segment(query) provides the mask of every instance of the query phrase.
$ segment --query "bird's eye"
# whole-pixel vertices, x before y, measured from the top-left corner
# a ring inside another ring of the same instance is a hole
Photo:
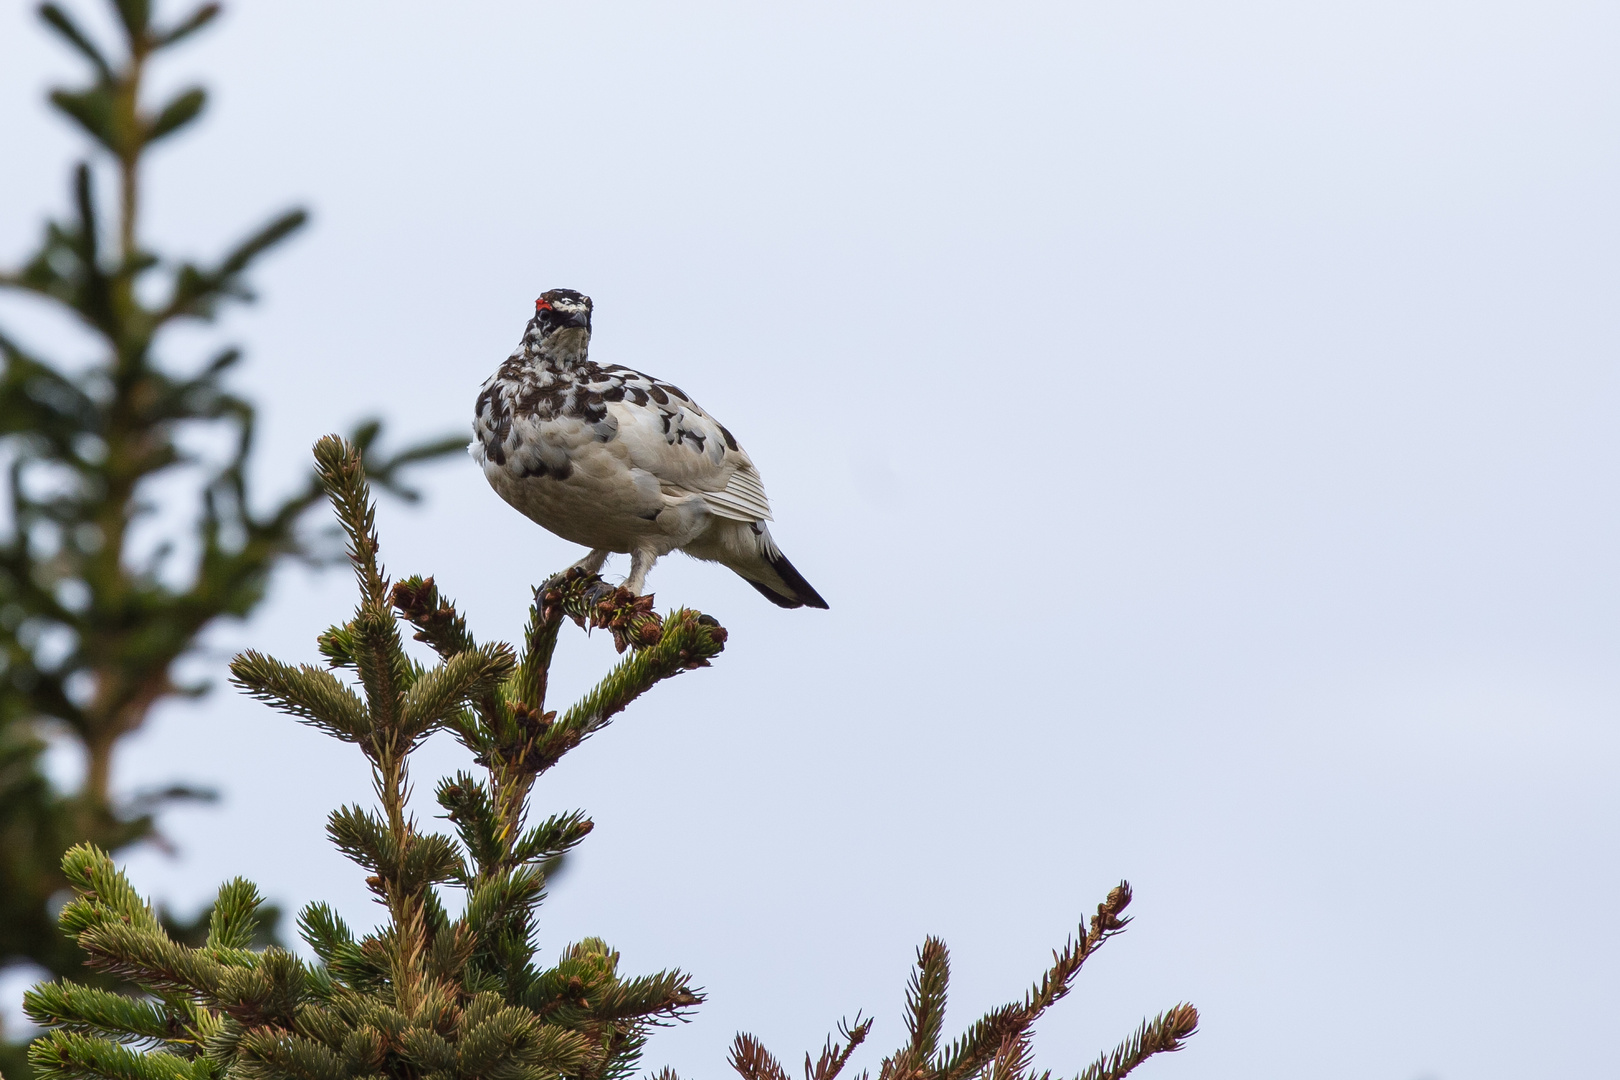
[[[542,297],[537,300],[535,306],[537,312],[544,310],[554,310],[552,304]]]

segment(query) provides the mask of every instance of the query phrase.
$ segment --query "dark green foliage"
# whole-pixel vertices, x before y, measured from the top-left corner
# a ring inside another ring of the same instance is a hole
[[[1123,930],[1130,920],[1121,914],[1132,898],[1128,883],[1121,882],[1098,907],[1096,913],[1054,957],[1052,966],[1022,999],[988,1012],[945,1048],[940,1047],[949,977],[949,958],[944,942],[930,936],[921,948],[906,994],[907,1044],[881,1062],[879,1080],[1052,1080],[1050,1071],[1034,1073],[1030,1043],[1033,1025],[1049,1007],[1066,995],[1084,963],[1100,945]],[[1196,1030],[1199,1015],[1191,1004],[1181,1004],[1147,1022],[1132,1037],[1088,1068],[1078,1080],[1119,1080],[1152,1055],[1176,1051]],[[834,1080],[870,1031],[871,1021],[842,1025],[837,1038],[829,1038],[815,1065],[807,1053],[804,1065],[806,1080]],[[751,1035],[739,1034],[732,1048],[731,1065],[746,1080],[788,1080],[784,1066]],[[671,1074],[659,1080],[676,1080]],[[869,1080],[864,1071],[858,1080]]]
[[[724,648],[725,631],[711,619],[682,610],[660,619],[644,600],[571,572],[537,590],[524,649],[479,644],[429,578],[391,584],[381,564],[364,462],[359,448],[330,436],[316,447],[317,470],[346,534],[361,598],[352,619],[320,636],[321,649],[339,673],[244,653],[232,665],[233,680],[250,694],[362,750],[371,766],[380,807],[342,806],[329,817],[329,836],[361,869],[389,916],[377,932],[359,939],[324,903],[309,904],[297,921],[318,962],[308,965],[277,946],[253,948],[261,897],[240,879],[222,886],[201,945],[177,942],[102,852],[87,844],[71,849],[63,867],[76,895],[60,918],[99,973],[128,981],[148,996],[133,999],[65,981],[39,986],[25,999],[30,1018],[53,1029],[34,1043],[30,1061],[44,1077],[302,1078],[405,1077],[618,1080],[633,1073],[649,1028],[680,1018],[702,999],[681,971],[623,977],[617,952],[594,937],[567,947],[550,968],[536,965],[535,913],[543,899],[548,865],[590,833],[591,822],[577,811],[526,826],[528,795],[537,777],[654,684],[707,663]],[[561,719],[545,707],[545,670],[563,618],[610,631],[630,654]],[[436,794],[458,837],[421,831],[407,809],[409,755],[435,730],[449,730],[474,752],[482,774],[462,773],[440,783]],[[405,652],[401,618],[439,655],[430,667]],[[448,885],[467,893],[462,916],[449,919],[439,894]]]
[[[58,974],[82,970],[79,950],[54,930],[49,902],[67,887],[59,869],[64,852],[81,841],[115,851],[153,833],[153,812],[169,800],[209,795],[179,785],[124,806],[108,798],[114,749],[163,701],[206,689],[179,683],[174,668],[218,619],[246,617],[263,600],[273,570],[289,558],[320,558],[324,549],[299,524],[324,493],[316,477],[276,503],[264,500],[249,484],[256,410],[226,383],[242,353],[234,348],[178,366],[158,357],[158,336],[171,326],[212,320],[224,302],[251,298],[245,274],[256,259],[305,223],[302,209],[280,213],[214,260],[170,259],[149,248],[139,230],[144,155],[154,144],[187,128],[207,104],[203,89],[188,88],[152,108],[141,97],[152,57],[209,23],[220,8],[208,3],[168,27],[153,26],[148,4],[120,0],[113,4],[122,38],[112,50],[97,43],[61,5],[44,4],[39,15],[89,65],[85,83],[51,92],[54,107],[89,136],[101,159],[73,169],[70,213],[47,224],[40,246],[14,270],[0,269],[0,286],[45,302],[92,332],[100,349],[86,368],[48,361],[13,335],[0,331],[0,443],[4,449],[9,513],[0,534],[0,966],[28,959]],[[150,484],[178,472],[197,479],[197,509],[190,528],[147,553],[131,547],[131,528],[151,513]],[[407,466],[456,448],[464,439],[439,440],[386,456],[375,451],[380,426],[370,421],[355,433],[372,481],[414,499],[400,483]],[[88,769],[82,790],[70,795],[53,790],[39,772],[42,724],[66,733],[84,746]],[[229,452],[211,459],[184,448],[199,428],[222,432]],[[99,206],[94,174],[99,166],[115,178],[116,205]]]

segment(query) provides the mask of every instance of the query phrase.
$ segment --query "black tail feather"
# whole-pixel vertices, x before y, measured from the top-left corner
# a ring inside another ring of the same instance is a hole
[[[828,610],[828,604],[782,554],[766,552],[766,557],[772,569],[792,592],[793,596],[786,596],[771,587],[751,579],[746,579],[763,595],[773,603],[781,607],[790,609],[805,606]]]
[[[789,609],[798,608],[804,606],[802,602],[796,599],[784,596],[772,588],[754,580],[745,578],[745,580],[767,599],[777,606]]]

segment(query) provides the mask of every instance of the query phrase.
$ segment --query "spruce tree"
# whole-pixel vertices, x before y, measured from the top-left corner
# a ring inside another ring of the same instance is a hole
[[[627,977],[610,945],[591,937],[562,949],[547,967],[538,963],[537,918],[550,864],[588,835],[593,823],[579,810],[529,823],[529,800],[539,778],[658,682],[709,664],[723,649],[727,633],[714,619],[686,609],[657,616],[650,601],[575,568],[537,587],[520,647],[480,643],[431,577],[391,582],[384,573],[361,453],[334,436],[316,445],[317,468],[345,532],[360,599],[352,618],[318,636],[326,667],[290,664],[249,651],[232,662],[233,678],[245,691],[362,752],[370,765],[378,805],[340,807],[329,817],[328,836],[362,871],[387,916],[375,931],[358,937],[325,903],[308,904],[297,923],[316,960],[307,963],[281,947],[250,948],[261,896],[240,878],[222,887],[206,941],[198,948],[176,942],[103,851],[81,844],[63,862],[77,895],[60,917],[96,969],[140,987],[143,996],[125,996],[64,980],[37,987],[25,999],[30,1018],[50,1028],[29,1053],[40,1076],[54,1080],[156,1080],[405,1078],[424,1080],[620,1080],[635,1073],[649,1030],[688,1014],[703,998],[680,970]],[[1025,997],[984,1015],[952,1042],[943,1042],[949,955],[935,938],[924,943],[905,999],[907,1041],[879,1065],[879,1080],[1032,1080],[1031,1025],[1068,990],[1087,958],[1126,926],[1130,889],[1122,882]],[[592,689],[568,708],[553,708],[547,692],[551,659],[565,620],[610,632],[624,658]],[[447,730],[471,751],[477,770],[441,780],[435,794],[456,835],[424,832],[408,807],[410,754],[437,730]],[[1080,1080],[1117,1080],[1153,1054],[1176,1050],[1197,1026],[1196,1010],[1178,1004],[1082,1072]],[[806,1080],[836,1080],[871,1029],[859,1016],[804,1064]],[[743,1080],[788,1080],[784,1067],[751,1036],[740,1035],[730,1061]],[[426,665],[406,651],[401,623],[434,654]],[[444,889],[463,892],[462,915],[448,916]]]
[[[231,346],[187,366],[159,357],[159,338],[173,326],[210,322],[227,303],[252,299],[245,275],[251,264],[305,223],[302,209],[280,213],[216,259],[192,260],[159,255],[141,230],[144,168],[151,152],[191,125],[205,108],[205,90],[194,86],[153,107],[144,92],[151,63],[216,19],[220,6],[208,3],[168,27],[155,24],[148,0],[112,0],[117,49],[105,48],[54,2],[38,9],[44,23],[88,65],[84,84],[51,91],[51,104],[90,138],[93,154],[72,171],[71,214],[48,224],[38,249],[14,270],[0,270],[0,286],[58,310],[94,335],[100,353],[84,368],[54,361],[0,329],[0,428],[8,512],[0,523],[0,968],[28,960],[58,974],[82,971],[82,953],[55,930],[53,898],[67,890],[62,853],[85,841],[112,852],[153,834],[153,813],[167,800],[207,794],[178,785],[129,802],[115,803],[111,785],[115,748],[167,700],[200,694],[205,687],[183,682],[176,666],[222,618],[244,618],[263,601],[273,570],[290,558],[316,559],[323,548],[300,530],[306,512],[323,497],[314,476],[288,496],[268,504],[251,489],[256,408],[227,383],[243,353]],[[150,551],[137,548],[131,531],[152,513],[152,483],[180,476],[197,478],[195,515]],[[386,456],[374,452],[378,427],[373,421],[353,434],[374,481],[412,499],[400,478],[410,464],[454,450],[464,439],[441,439]],[[87,768],[80,790],[64,793],[49,783],[39,767],[47,729],[79,742]],[[229,451],[213,458],[193,450],[199,428]],[[115,193],[110,211],[101,206],[100,183]]]

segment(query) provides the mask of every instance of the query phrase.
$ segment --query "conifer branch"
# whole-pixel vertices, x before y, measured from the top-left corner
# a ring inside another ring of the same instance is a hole
[[[348,539],[347,553],[360,585],[364,607],[387,610],[387,587],[377,560],[380,545],[375,530],[375,511],[371,501],[360,451],[337,435],[328,435],[317,441],[314,450],[318,477],[332,504],[341,526]]]
[[[608,1023],[640,1020],[644,1022],[669,1021],[680,1019],[703,1001],[703,995],[690,986],[690,976],[683,972],[675,970],[629,980],[616,980],[589,999],[588,1012],[592,1019]]]
[[[568,814],[556,815],[525,833],[513,846],[510,859],[517,864],[544,861],[565,854],[590,834],[595,825],[580,810]]]
[[[126,995],[64,982],[41,983],[24,994],[24,1012],[37,1025],[59,1027],[78,1034],[93,1035],[124,1043],[137,1041],[166,1042],[177,1035],[168,1012],[154,1001],[134,999]]]
[[[157,1052],[137,1052],[107,1040],[59,1030],[48,1033],[33,1043],[28,1052],[29,1063],[42,1074],[63,1080],[211,1080],[209,1069],[196,1069],[193,1062],[169,1053]]]
[[[347,1080],[349,1074],[340,1055],[316,1042],[272,1029],[245,1031],[238,1044],[241,1075],[256,1080],[281,1080],[286,1077],[302,1080]]]
[[[856,1048],[864,1042],[872,1025],[872,1019],[862,1020],[858,1013],[854,1023],[841,1021],[838,1028],[839,1040],[835,1041],[831,1036],[827,1039],[820,1056],[812,1067],[809,1053],[804,1056],[805,1080],[834,1080],[842,1071]]]
[[[1032,1061],[1032,1055],[1028,1033],[1022,1033],[1005,1040],[993,1059],[986,1073],[986,1080],[1024,1080]],[[1050,1080],[1049,1073],[1039,1080]]]
[[[280,499],[257,498],[251,484],[256,408],[226,384],[241,350],[222,346],[203,364],[171,366],[162,354],[163,332],[181,320],[212,321],[230,302],[251,299],[249,272],[303,226],[303,210],[283,211],[216,256],[180,260],[155,251],[141,230],[147,154],[156,144],[193,128],[208,106],[207,91],[195,85],[151,101],[148,74],[164,52],[214,21],[220,6],[208,2],[163,25],[153,24],[150,0],[110,0],[111,23],[80,18],[82,2],[41,4],[38,12],[49,34],[85,62],[79,77],[49,93],[51,109],[88,137],[93,152],[71,169],[64,206],[18,265],[0,267],[0,287],[29,294],[88,329],[97,346],[88,364],[57,362],[0,328],[0,438],[7,461],[0,500],[9,511],[0,530],[0,606],[12,614],[0,628],[0,746],[19,750],[1,793],[31,825],[9,841],[0,911],[0,967],[32,961],[59,975],[83,972],[83,958],[74,942],[54,932],[54,896],[68,886],[60,869],[65,850],[82,841],[112,852],[154,835],[156,802],[115,801],[111,786],[117,749],[166,700],[202,693],[175,673],[214,622],[248,616],[265,598],[274,570],[288,559],[322,562],[324,545],[305,531],[306,513],[325,493],[314,475]],[[415,464],[452,451],[444,438],[378,453],[379,424],[360,426],[353,439],[372,482],[411,500],[406,474]],[[193,466],[192,508],[148,557],[137,555],[132,530],[154,488]],[[87,765],[79,789],[59,792],[42,773],[34,731],[54,725],[80,741]],[[110,202],[96,197],[106,178],[117,193]],[[71,643],[65,655],[43,643]],[[222,446],[210,455],[183,448]]]
[[[466,911],[461,921],[482,945],[494,946],[496,935],[485,934],[485,928],[507,929],[544,895],[544,875],[535,867],[520,867],[512,870],[500,870],[484,876],[474,883],[469,892]]]
[[[1022,1038],[1045,1010],[1066,994],[1087,958],[1105,941],[1123,931],[1130,920],[1120,914],[1131,901],[1130,884],[1121,881],[1108,895],[1080,933],[1055,954],[1053,965],[1021,1001],[987,1013],[947,1050],[937,1070],[939,1080],[965,1080],[976,1075],[987,1066],[1010,1040]]]
[[[317,637],[317,648],[327,660],[328,667],[353,669],[355,665],[354,649],[355,645],[353,630],[349,624],[331,626]]]
[[[458,849],[450,839],[436,834],[416,834],[412,833],[399,870],[399,889],[410,896],[424,893],[432,885],[465,877],[464,869]]]
[[[705,666],[724,649],[726,631],[711,618],[686,609],[676,609],[664,620],[661,636],[657,643],[630,655],[559,719],[548,734],[560,754],[608,724],[611,718],[657,683],[686,671]]]
[[[404,695],[400,708],[401,737],[412,743],[447,720],[474,697],[492,690],[510,675],[514,667],[514,660],[509,646],[502,643],[457,653],[418,679]]]
[[[1104,1055],[1080,1074],[1078,1080],[1120,1080],[1154,1054],[1180,1051],[1187,1038],[1196,1032],[1199,1018],[1196,1008],[1189,1004],[1180,1004],[1144,1023],[1134,1034],[1111,1053]]]
[[[937,938],[929,937],[918,951],[918,958],[907,989],[906,1002],[906,1027],[912,1038],[908,1053],[914,1061],[929,1061],[935,1056],[943,1029],[944,1015],[949,977],[949,957],[945,944]]]
[[[301,935],[322,962],[330,966],[340,953],[353,947],[355,943],[352,931],[331,907],[321,901],[309,905],[301,912],[298,919]]]
[[[201,990],[211,995],[219,993],[226,966],[199,950],[189,949],[176,943],[160,930],[145,930],[109,921],[81,931],[76,937],[93,968],[165,993]]]
[[[242,274],[258,257],[290,236],[307,223],[308,213],[300,208],[282,213],[243,240],[214,267],[206,269],[189,262],[181,264],[175,274],[168,301],[151,317],[155,326],[181,318],[212,319],[223,299],[251,300],[254,296],[242,281]],[[199,113],[204,103],[201,90],[192,90],[191,95],[178,98],[151,124],[152,141],[174,129],[163,124],[186,124]]]
[[[371,737],[372,728],[365,704],[354,692],[326,671],[305,665],[295,668],[250,650],[235,658],[230,665],[233,683],[257,699],[345,741],[358,743]]]
[[[511,697],[515,704],[523,706],[527,714],[543,715],[547,699],[549,671],[562,623],[563,611],[561,604],[555,601],[548,603],[546,598],[554,591],[547,584],[536,589],[524,635],[523,649],[520,655],[517,672],[511,687]]]
[[[575,567],[552,579],[536,590],[537,623],[547,628],[558,624],[562,615],[570,617],[582,628],[596,627],[611,630],[619,653],[631,646],[642,648],[655,643],[659,637],[661,620],[653,610],[651,596],[638,596],[623,588],[606,585],[599,576]],[[548,666],[556,637],[554,629],[543,639],[530,647],[538,662]]]
[[[550,1077],[590,1075],[588,1067],[593,1056],[591,1045],[583,1035],[548,1024],[540,1024],[516,1009],[504,1008],[489,1015],[471,1029],[460,1054],[459,1071],[462,1076],[503,1076],[539,1080]]]
[[[787,1073],[778,1060],[753,1036],[745,1033],[740,1033],[735,1037],[728,1063],[746,1080],[788,1080]]]
[[[447,812],[445,816],[456,826],[458,836],[471,859],[474,877],[481,876],[502,866],[507,852],[507,845],[501,822],[486,786],[468,773],[460,772],[455,777],[442,780],[436,793],[438,802]]]
[[[201,6],[166,32],[156,35],[153,47],[164,48],[173,45],[201,29],[213,20],[221,11],[220,5],[216,3],[208,3]]]
[[[357,805],[349,805],[334,810],[328,817],[327,833],[334,845],[350,859],[379,878],[394,878],[398,876],[402,852],[400,838],[375,814]]]
[[[921,948],[906,993],[907,1043],[881,1063],[878,1080],[1048,1080],[1051,1073],[1033,1074],[1030,1039],[1033,1025],[1049,1007],[1066,995],[1086,959],[1105,941],[1123,931],[1129,921],[1122,913],[1132,899],[1129,884],[1123,881],[1111,891],[1079,933],[1054,954],[1053,964],[1021,999],[985,1013],[942,1052],[938,1051],[949,979],[949,956],[942,941],[929,937]],[[1190,1005],[1182,1005],[1145,1023],[1138,1033],[1114,1052],[1099,1059],[1079,1080],[1116,1080],[1152,1054],[1175,1049],[1196,1029],[1197,1013]],[[857,1028],[840,1027],[847,1044],[839,1049],[830,1037],[818,1064],[812,1066],[808,1053],[805,1060],[806,1080],[833,1080],[867,1030],[857,1019]],[[733,1052],[733,1065],[749,1080],[777,1080],[768,1072],[775,1061],[752,1037],[740,1036]]]
[[[353,636],[355,669],[360,680],[371,725],[370,738],[365,745],[375,762],[386,771],[399,763],[410,740],[401,738],[400,714],[401,696],[413,679],[414,669],[404,654],[394,620],[386,610],[363,603],[348,626]]]
[[[413,636],[415,640],[426,643],[443,659],[448,659],[460,653],[476,649],[477,645],[467,628],[466,620],[457,612],[453,602],[441,596],[432,577],[413,576],[394,585],[390,595],[392,606],[418,630]]]
[[[62,908],[60,920],[64,930],[73,935],[112,921],[141,931],[162,932],[162,928],[151,907],[133,888],[107,855],[89,844],[80,844],[69,850],[63,858],[63,874],[78,896]]]
[[[252,945],[258,926],[258,912],[263,900],[256,887],[245,879],[238,877],[220,887],[211,915],[206,947],[211,950],[244,950]]]
[[[115,76],[106,58],[90,39],[56,3],[41,4],[39,11],[40,17],[86,58],[90,61],[100,80],[111,83]]]

